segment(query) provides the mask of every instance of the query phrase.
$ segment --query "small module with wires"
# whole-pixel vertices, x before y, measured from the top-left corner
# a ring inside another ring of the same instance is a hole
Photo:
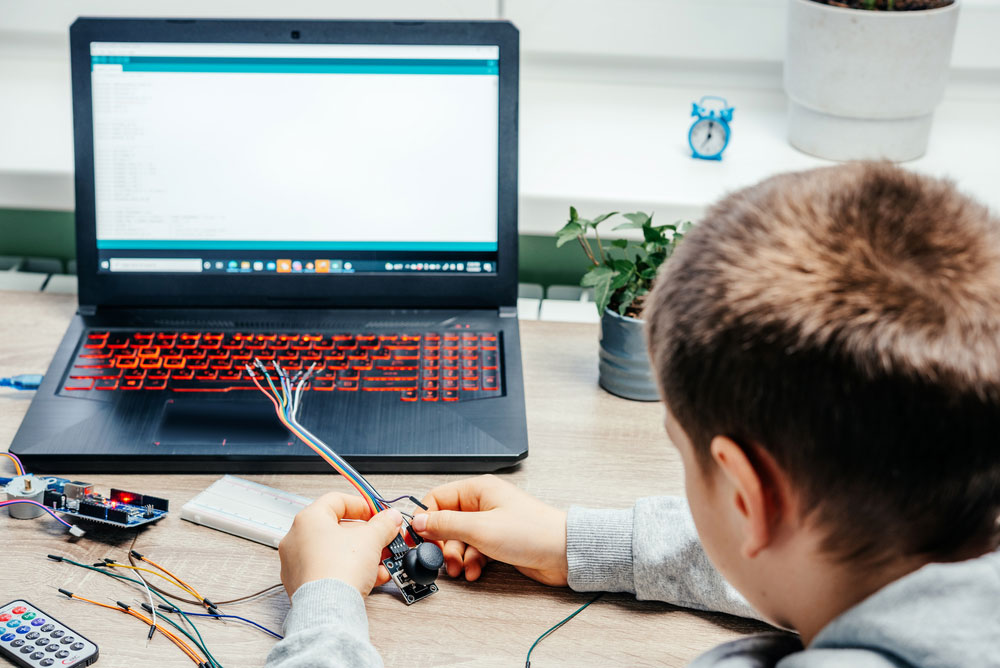
[[[330,447],[300,423],[298,417],[304,387],[311,377],[315,364],[290,376],[277,361],[272,360],[270,371],[260,359],[255,358],[252,365],[246,365],[246,371],[256,386],[272,403],[279,421],[311,449],[328,463],[353,486],[367,503],[372,516],[391,507],[397,501],[408,499],[424,509],[428,509],[414,497],[407,495],[391,500],[384,499],[364,477]],[[411,527],[409,521],[413,517],[403,512],[405,535],[397,536],[389,546],[390,556],[382,561],[401,593],[405,603],[409,605],[439,590],[434,582],[444,561],[440,548],[434,543],[425,542]]]
[[[0,477],[0,484],[5,490],[7,499],[0,502],[0,507],[7,507],[11,517],[18,519],[33,519],[47,513],[69,529],[72,535],[79,537],[85,533],[55,513],[119,528],[134,528],[155,522],[167,515],[170,502],[163,498],[112,488],[108,496],[96,493],[92,484],[55,477],[37,477],[27,472],[19,458],[9,453],[0,453],[14,463],[17,476],[10,478]]]

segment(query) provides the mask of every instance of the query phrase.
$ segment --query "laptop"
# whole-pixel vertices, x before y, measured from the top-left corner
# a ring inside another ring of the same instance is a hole
[[[518,31],[506,21],[452,22],[80,19],[70,29],[74,113],[79,307],[9,450],[37,472],[322,472],[328,465],[280,425],[272,405],[247,376],[246,364],[281,365],[290,375],[312,369],[301,403],[300,422],[359,469],[368,472],[479,472],[508,467],[527,457],[527,441],[516,301],[517,285],[517,147]]]

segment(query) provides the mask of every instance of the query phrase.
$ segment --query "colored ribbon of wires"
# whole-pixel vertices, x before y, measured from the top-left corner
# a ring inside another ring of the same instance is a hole
[[[19,458],[15,455],[11,453],[7,452],[0,452],[0,455],[4,456],[10,459],[15,466],[15,470],[18,476],[25,475],[26,470],[23,464]]]
[[[526,657],[525,668],[530,668],[530,657],[532,652],[540,642],[567,623],[585,609],[603,596],[603,592],[599,593],[586,603],[581,606],[565,618],[547,630],[538,638],[534,642],[529,649]]]
[[[74,525],[66,521],[60,517],[51,509],[44,505],[34,501],[22,499],[14,499],[16,500],[11,500],[0,502],[0,507],[8,506],[18,504],[28,504],[36,506],[42,509],[50,515],[57,521],[66,527],[72,529]]]
[[[245,368],[258,389],[271,400],[280,421],[311,449],[327,462],[357,490],[365,500],[373,516],[382,510],[390,507],[390,503],[384,500],[366,479],[331,448],[299,423],[298,416],[303,388],[312,375],[315,365],[311,365],[305,372],[298,372],[291,378],[276,360],[271,362],[281,391],[276,387],[270,373],[261,361],[255,357],[253,366],[247,364]]]

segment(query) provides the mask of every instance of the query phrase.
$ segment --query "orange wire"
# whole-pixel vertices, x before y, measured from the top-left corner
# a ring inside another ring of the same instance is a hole
[[[190,592],[190,593],[204,602],[204,596],[200,595],[194,588],[167,569],[148,558],[144,556],[139,560],[146,562],[165,573],[172,578],[179,584]]]
[[[154,625],[150,619],[130,609],[125,609],[116,605],[114,606],[98,602],[75,594],[71,594],[71,598],[89,603],[104,608],[131,615],[145,622],[148,626],[152,626],[159,632],[167,637],[184,652],[191,660],[200,665],[204,662],[188,645],[173,634],[158,625]]]
[[[271,401],[275,408],[279,419],[286,427],[294,433],[311,449],[322,458],[354,487],[366,502],[373,516],[378,512],[373,503],[366,492],[329,457],[319,449],[312,446],[304,435],[284,418],[280,407],[278,403],[272,395],[266,391],[257,379],[256,375],[251,375],[251,378],[260,391]]]

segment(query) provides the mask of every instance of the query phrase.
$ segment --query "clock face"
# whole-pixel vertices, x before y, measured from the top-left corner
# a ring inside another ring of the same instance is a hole
[[[693,149],[698,155],[711,157],[719,155],[727,145],[728,137],[728,128],[715,119],[701,119],[695,123],[690,132],[689,137]]]

